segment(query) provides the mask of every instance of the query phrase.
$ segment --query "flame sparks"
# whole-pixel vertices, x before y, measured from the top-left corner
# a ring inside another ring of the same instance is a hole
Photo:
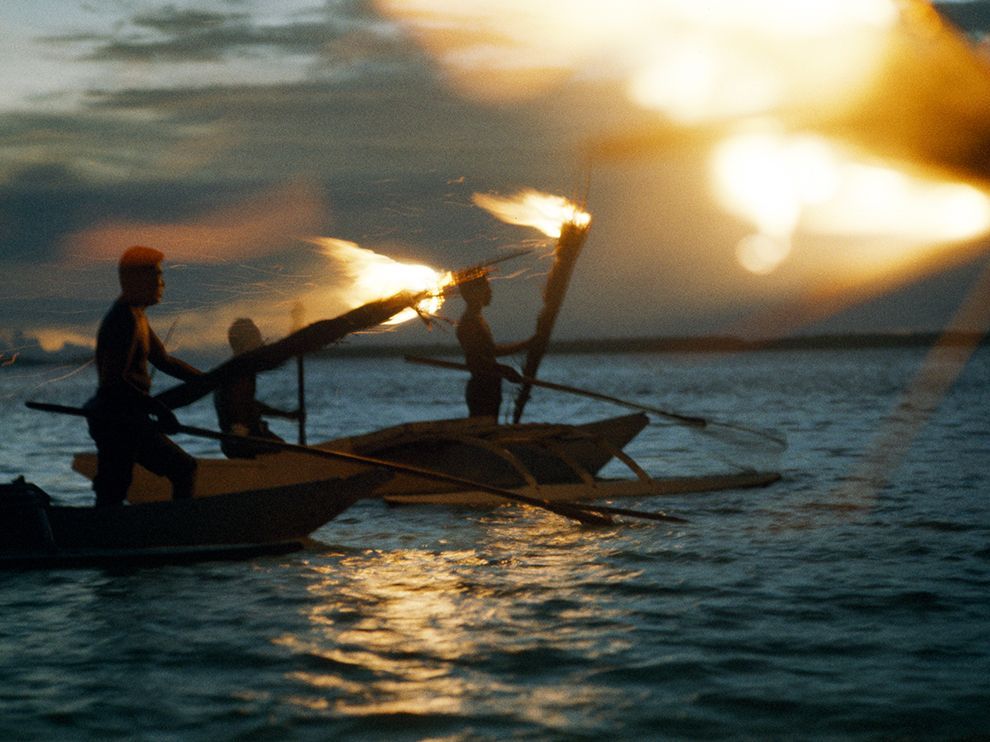
[[[534,227],[547,236],[553,238],[559,238],[565,225],[572,224],[582,228],[590,224],[590,215],[578,206],[562,197],[544,193],[531,189],[525,189],[510,197],[505,197],[476,193],[472,195],[472,200],[476,205],[492,214],[501,220],[511,224]]]
[[[341,268],[349,284],[343,291],[346,301],[354,306],[384,298],[405,291],[416,293],[426,292],[427,296],[414,308],[408,309],[394,316],[387,324],[392,325],[401,324],[422,314],[429,315],[436,314],[444,303],[443,289],[453,283],[452,273],[437,270],[425,265],[403,263],[348,241],[330,237],[314,238],[311,242],[319,246],[325,255]]]

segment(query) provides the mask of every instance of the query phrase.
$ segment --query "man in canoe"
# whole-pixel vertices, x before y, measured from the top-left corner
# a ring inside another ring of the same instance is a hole
[[[97,446],[98,463],[93,485],[97,507],[123,505],[133,475],[135,462],[171,481],[173,499],[192,497],[196,460],[164,435],[178,431],[179,425],[174,412],[150,395],[149,361],[162,372],[186,382],[201,373],[196,368],[170,355],[149,325],[145,310],[161,301],[164,285],[161,263],[165,256],[159,250],[135,245],[124,252],[118,265],[121,293],[102,321],[97,335],[96,362],[99,382],[95,396],[86,403],[90,433]]]
[[[270,406],[256,399],[256,375],[249,373],[235,378],[217,388],[214,394],[214,404],[222,432],[235,436],[248,436],[282,442],[282,438],[271,431],[263,416],[299,419],[300,411],[284,411]],[[251,319],[239,318],[234,321],[228,331],[228,340],[235,356],[256,349],[263,344],[261,332]],[[221,442],[221,449],[228,458],[253,458],[258,454],[280,449],[269,449],[261,445],[245,441],[233,441],[228,439]]]
[[[497,362],[497,357],[519,352],[527,348],[531,340],[521,341],[517,343],[496,345],[491,330],[482,313],[484,307],[490,305],[492,294],[487,274],[483,271],[479,276],[459,285],[459,290],[467,306],[457,326],[456,335],[465,355],[465,361],[471,374],[466,386],[465,396],[470,417],[493,417],[497,420],[502,399],[501,380],[505,378],[519,384],[523,379],[514,368]]]

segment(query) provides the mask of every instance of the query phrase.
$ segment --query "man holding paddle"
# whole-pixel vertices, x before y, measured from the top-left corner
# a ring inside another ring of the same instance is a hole
[[[501,382],[503,377],[517,383],[522,380],[517,371],[511,367],[497,362],[497,356],[512,354],[526,349],[531,341],[527,340],[512,344],[496,345],[491,330],[482,313],[484,307],[490,305],[492,294],[487,274],[482,271],[478,276],[460,284],[459,290],[467,306],[457,325],[456,336],[464,352],[466,364],[472,374],[467,383],[465,395],[470,417],[498,417],[502,399]]]
[[[132,480],[134,463],[170,479],[174,499],[192,498],[196,464],[195,459],[166,437],[165,433],[177,432],[179,424],[173,412],[150,395],[151,380],[148,362],[166,374],[185,381],[201,374],[196,368],[170,355],[149,325],[144,309],[161,301],[164,285],[161,263],[165,256],[159,250],[135,245],[124,252],[118,264],[121,293],[102,321],[97,335],[96,362],[99,381],[96,395],[85,404],[91,436],[97,445],[98,463],[93,485],[97,507],[122,505]]]

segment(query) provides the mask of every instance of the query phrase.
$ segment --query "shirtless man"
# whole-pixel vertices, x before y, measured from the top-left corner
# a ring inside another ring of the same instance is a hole
[[[246,374],[219,386],[214,394],[214,402],[220,428],[225,433],[236,436],[248,436],[282,442],[283,439],[270,430],[262,416],[279,417],[289,419],[299,419],[300,411],[285,411],[270,406],[256,399],[256,378],[254,374]],[[234,321],[228,331],[228,340],[235,356],[256,349],[263,344],[261,332],[251,319],[239,318]],[[229,458],[253,458],[258,454],[277,450],[253,442],[224,439],[221,444],[222,451]]]
[[[163,253],[150,247],[136,246],[125,250],[118,264],[121,293],[102,321],[97,335],[96,360],[99,381],[96,395],[86,403],[90,433],[97,446],[98,464],[93,484],[97,507],[122,506],[132,480],[134,463],[171,480],[173,499],[192,498],[196,464],[195,459],[166,437],[165,433],[177,432],[179,425],[174,413],[150,395],[149,362],[163,372],[185,382],[200,374],[196,368],[170,355],[149,325],[144,309],[160,302],[165,285],[162,273]]]
[[[483,308],[491,303],[492,294],[487,275],[483,274],[460,285],[459,290],[466,304],[465,310],[457,326],[456,335],[465,355],[465,361],[472,375],[467,383],[465,395],[470,417],[498,417],[502,398],[501,387],[502,377],[517,383],[523,380],[515,368],[496,362],[498,356],[516,353],[525,349],[532,340],[510,344],[496,345],[491,330],[482,313]]]

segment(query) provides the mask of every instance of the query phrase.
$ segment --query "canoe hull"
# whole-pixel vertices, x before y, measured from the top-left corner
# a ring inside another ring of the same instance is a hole
[[[467,419],[415,422],[318,444],[316,448],[361,454],[438,471],[495,486],[515,488],[541,483],[578,483],[595,474],[649,423],[646,415],[636,414],[609,418],[579,426],[534,424],[500,425],[483,420]],[[281,452],[246,460],[199,458],[195,491],[197,498],[253,488],[291,485],[335,477],[348,477],[367,470],[367,465],[340,460],[334,461],[292,452]],[[463,487],[399,473],[377,491],[384,496],[458,491]],[[128,499],[132,502],[162,501],[170,497],[169,482],[136,465]],[[96,471],[95,453],[77,454],[73,461],[73,468],[92,480]],[[574,470],[575,464],[585,475]]]
[[[191,561],[197,558],[241,558],[260,553],[282,553],[300,547],[312,533],[389,479],[387,472],[371,471],[346,479],[334,479],[185,500],[144,503],[105,508],[48,505],[46,494],[22,480],[5,486],[0,565],[13,566],[69,566],[109,562]]]

